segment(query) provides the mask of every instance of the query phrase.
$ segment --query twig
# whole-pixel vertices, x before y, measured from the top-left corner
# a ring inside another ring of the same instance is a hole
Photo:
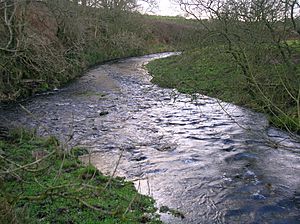
[[[44,126],[40,120],[31,112],[21,104],[19,104],[20,107],[33,118],[35,119],[33,120],[36,120],[44,130],[47,130],[45,131],[49,134],[51,133],[49,129],[45,126]]]
[[[110,175],[109,181],[107,183],[105,187],[106,190],[109,185],[110,185],[113,178],[115,174],[120,163],[122,157],[125,150],[125,149],[124,147],[121,151],[121,152],[116,165],[112,174],[113,175]]]
[[[10,160],[6,158],[1,155],[0,154],[0,158],[8,162],[17,166],[19,167],[17,168],[12,170],[8,170],[4,172],[0,172],[0,174],[8,174],[12,172],[15,172],[19,170],[23,169],[30,172],[39,172],[36,170],[27,169],[27,167],[29,167],[39,163],[49,157],[55,153],[55,151],[54,151],[50,153],[49,154],[42,158],[37,160],[34,162],[24,165],[23,166],[18,164],[13,161]]]

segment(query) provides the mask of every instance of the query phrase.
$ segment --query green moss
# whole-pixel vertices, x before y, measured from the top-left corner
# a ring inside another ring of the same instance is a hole
[[[174,217],[178,217],[179,218],[184,219],[185,217],[183,213],[177,210],[173,209],[170,208],[166,206],[161,206],[159,212],[162,213],[168,213],[174,216]]]
[[[75,153],[71,156],[67,155],[63,156],[57,155],[58,147],[57,142],[52,140],[37,137],[27,133],[20,133],[7,141],[0,141],[0,153],[1,157],[0,162],[1,167],[0,172],[0,186],[1,190],[0,197],[1,204],[0,209],[0,223],[9,223],[13,220],[22,223],[135,223],[140,223],[146,214],[153,214],[156,210],[152,199],[138,194],[132,183],[124,181],[122,178],[111,178],[104,176],[93,166],[83,166],[77,158]],[[41,162],[35,163],[36,159],[33,152],[44,152]],[[158,217],[152,215],[147,223],[160,223]],[[25,166],[21,170],[20,166]],[[110,181],[109,187],[106,185]],[[34,163],[31,165],[26,165],[30,163]]]
[[[75,158],[80,156],[85,155],[89,153],[87,149],[79,147],[76,147],[71,149],[70,154],[74,156]]]

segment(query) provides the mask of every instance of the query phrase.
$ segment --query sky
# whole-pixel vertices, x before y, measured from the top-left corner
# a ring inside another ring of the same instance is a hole
[[[182,13],[179,6],[175,4],[170,2],[170,0],[158,0],[159,4],[159,11],[157,12],[159,15],[170,16],[177,16],[175,15],[183,14]]]
[[[183,15],[183,12],[181,11],[179,6],[174,3],[170,2],[173,0],[157,0],[158,2],[158,9],[154,10],[154,12],[148,14],[154,14],[166,16],[172,16]]]

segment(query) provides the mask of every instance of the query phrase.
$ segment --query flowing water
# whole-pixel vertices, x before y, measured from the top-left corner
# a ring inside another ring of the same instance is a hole
[[[103,173],[120,175],[134,181],[140,191],[155,198],[158,206],[164,205],[179,211],[184,217],[176,217],[169,214],[162,214],[162,220],[167,223],[300,223],[300,142],[292,138],[286,133],[269,126],[264,115],[234,105],[221,102],[216,99],[201,95],[191,96],[179,94],[174,90],[160,88],[150,83],[150,77],[141,66],[152,59],[170,56],[173,53],[165,53],[118,61],[99,66],[65,88],[29,99],[21,103],[33,114],[29,115],[17,104],[0,106],[1,122],[13,125],[21,124],[38,130],[41,135],[50,132],[66,142],[71,138],[69,145],[81,145],[90,149],[92,153],[90,159]]]

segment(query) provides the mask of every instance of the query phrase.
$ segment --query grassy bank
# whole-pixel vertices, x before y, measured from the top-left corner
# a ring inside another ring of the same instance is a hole
[[[241,101],[242,99],[236,97],[236,93],[232,90],[237,87],[234,85],[235,81],[232,77],[241,78],[236,76],[230,76],[234,73],[239,72],[232,62],[227,59],[225,54],[220,51],[219,54],[213,55],[210,54],[211,49],[207,48],[208,49],[197,50],[185,52],[181,55],[163,59],[156,60],[149,63],[147,67],[153,77],[152,82],[153,82],[165,88],[176,88],[181,92],[191,94],[197,92],[223,99],[225,101],[232,101],[236,100]]]
[[[224,101],[246,106],[260,112],[264,112],[268,114],[271,122],[277,126],[295,133],[300,133],[299,114],[299,105],[290,99],[285,85],[280,85],[283,83],[282,78],[284,73],[288,73],[285,67],[280,64],[263,64],[262,66],[256,65],[251,71],[251,81],[244,76],[240,67],[235,63],[230,54],[224,50],[222,46],[210,46],[185,52],[181,55],[164,59],[160,59],[149,63],[147,67],[153,77],[152,82],[164,87],[171,88],[175,88],[184,93],[199,93],[218,98]],[[299,81],[295,75],[293,84],[296,90]]]
[[[0,223],[161,223],[155,214],[154,201],[149,197],[138,194],[134,187],[133,183],[127,182],[120,178],[111,178],[103,175],[91,165],[85,167],[77,157],[86,151],[79,149],[72,149],[70,153],[63,153],[56,139],[52,138],[38,138],[33,134],[22,131],[17,131],[8,140],[0,140]]]

